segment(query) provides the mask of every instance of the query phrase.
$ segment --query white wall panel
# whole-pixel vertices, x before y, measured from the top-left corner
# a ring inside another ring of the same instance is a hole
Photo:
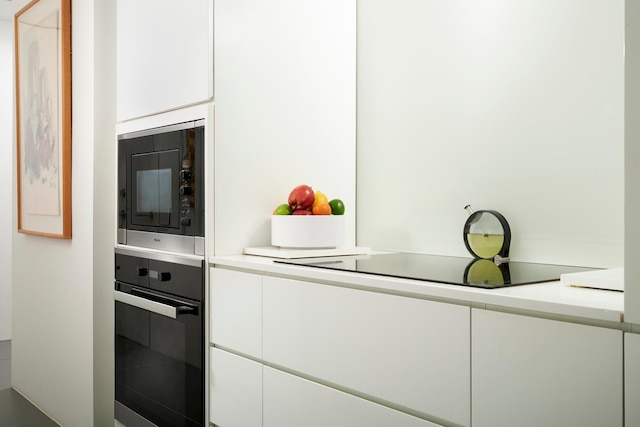
[[[627,0],[626,5],[626,36],[625,53],[626,57],[625,74],[625,218],[625,321],[640,324],[640,264],[638,260],[640,252],[640,224],[637,219],[640,215],[640,154],[640,91],[640,5],[637,1]]]
[[[467,203],[476,209],[496,209],[505,215],[512,228],[511,258],[519,260],[615,267],[623,264],[623,213],[624,191],[623,152],[624,0],[401,0],[391,3],[384,0],[358,1],[358,187],[358,244],[384,249],[468,256],[461,237]]]
[[[13,230],[13,297],[12,378],[13,386],[52,418],[65,427],[105,426],[108,421],[113,425],[113,415],[107,411],[112,402],[103,400],[109,393],[109,384],[98,395],[99,402],[94,406],[94,386],[101,387],[101,381],[110,376],[109,356],[103,353],[94,358],[94,351],[109,351],[110,314],[106,310],[113,304],[103,298],[108,296],[104,286],[112,287],[114,282],[100,272],[108,273],[104,265],[113,263],[115,197],[107,191],[115,185],[96,181],[115,179],[102,175],[107,170],[113,171],[113,147],[101,145],[114,143],[115,101],[114,70],[103,67],[96,69],[101,63],[95,55],[111,55],[102,48],[113,49],[108,40],[113,34],[95,35],[95,31],[113,31],[112,26],[94,26],[98,11],[114,14],[112,0],[72,0],[73,83],[72,182],[73,240],[64,240],[25,235]],[[94,314],[94,298],[99,299],[98,308]],[[113,219],[100,222],[102,215]],[[94,217],[94,207],[102,210]],[[101,254],[111,254],[107,259]]]
[[[3,162],[0,166],[0,179],[4,184],[0,193],[0,197],[6,201],[11,200],[15,181],[13,176],[15,161],[13,156],[14,150],[14,120],[13,57],[13,27],[10,20],[0,20],[0,91],[3,95],[0,99],[0,158]],[[4,209],[0,213],[0,236],[5,236],[0,241],[0,268],[4,273],[4,279],[0,281],[0,341],[11,339],[12,321],[12,282],[11,278],[12,264],[12,253],[11,238],[13,227],[13,209]]]
[[[215,0],[215,102],[216,106],[215,163],[215,191],[216,255],[238,254],[247,246],[265,246],[270,244],[270,216],[276,205],[286,202],[290,191],[299,184],[307,184],[333,198],[341,198],[346,206],[346,244],[355,242],[355,113],[356,9],[355,0],[300,1],[296,0]]]

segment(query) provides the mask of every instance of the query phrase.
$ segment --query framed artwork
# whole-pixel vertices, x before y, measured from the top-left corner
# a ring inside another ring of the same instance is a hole
[[[16,95],[17,183],[18,231],[22,233],[65,239],[71,239],[71,19],[70,0],[33,0],[14,15],[15,38]]]

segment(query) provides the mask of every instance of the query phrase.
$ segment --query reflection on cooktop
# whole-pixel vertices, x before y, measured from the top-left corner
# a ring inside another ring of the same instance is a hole
[[[386,253],[373,255],[366,258],[348,259],[338,258],[330,260],[326,258],[320,260],[311,258],[299,259],[275,260],[276,263],[299,265],[335,270],[350,271],[385,276],[420,280],[441,283],[484,288],[497,288],[553,281],[559,280],[560,274],[592,270],[595,268],[518,262],[511,262],[497,265],[491,260],[407,253]]]

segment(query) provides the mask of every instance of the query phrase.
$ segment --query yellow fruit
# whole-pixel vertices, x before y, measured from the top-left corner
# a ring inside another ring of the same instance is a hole
[[[315,207],[316,205],[323,204],[328,204],[329,201],[327,196],[325,194],[320,191],[315,191],[315,198],[312,207]]]

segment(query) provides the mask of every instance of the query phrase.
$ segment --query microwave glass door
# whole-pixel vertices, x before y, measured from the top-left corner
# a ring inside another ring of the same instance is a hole
[[[180,185],[179,176],[180,155],[178,150],[168,150],[159,152],[132,155],[131,162],[132,175],[131,180],[132,187],[131,208],[132,212],[131,223],[140,226],[179,228],[179,198],[177,194]]]

